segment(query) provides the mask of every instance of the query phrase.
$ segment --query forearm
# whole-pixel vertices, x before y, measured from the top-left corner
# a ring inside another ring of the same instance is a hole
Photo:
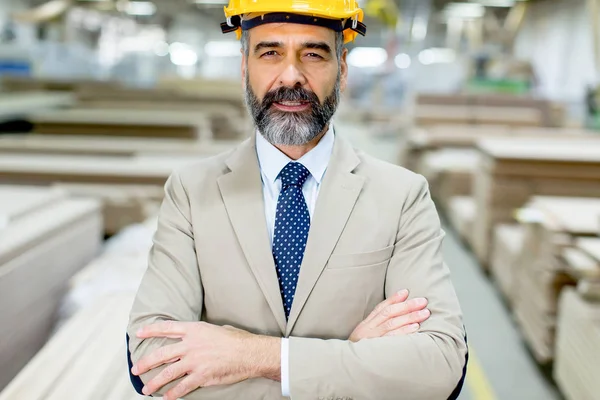
[[[290,364],[291,394],[295,400],[319,398],[352,398],[356,400],[377,398],[382,400],[404,398],[417,399],[447,399],[460,382],[465,364],[466,346],[464,340],[444,335],[429,333],[421,333],[412,335],[365,340],[355,343],[349,341],[290,338]]]

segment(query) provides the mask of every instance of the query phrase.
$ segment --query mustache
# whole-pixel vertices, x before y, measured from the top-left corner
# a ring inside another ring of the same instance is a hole
[[[273,103],[280,102],[309,102],[313,105],[320,106],[320,101],[315,93],[301,87],[292,88],[286,87],[281,87],[271,91],[266,94],[263,99],[262,104],[263,109],[267,109],[271,107]]]

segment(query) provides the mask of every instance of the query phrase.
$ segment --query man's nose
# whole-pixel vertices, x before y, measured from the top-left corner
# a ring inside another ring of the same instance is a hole
[[[289,61],[285,66],[279,78],[281,86],[288,87],[302,87],[307,84],[307,80],[304,74],[301,70],[296,61]]]

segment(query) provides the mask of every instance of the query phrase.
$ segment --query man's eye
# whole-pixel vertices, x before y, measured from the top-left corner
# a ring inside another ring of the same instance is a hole
[[[268,51],[263,54],[262,57],[269,57],[276,56],[277,54],[277,52],[273,50],[272,51]]]
[[[316,53],[307,53],[306,55],[311,58],[322,59],[323,57]]]

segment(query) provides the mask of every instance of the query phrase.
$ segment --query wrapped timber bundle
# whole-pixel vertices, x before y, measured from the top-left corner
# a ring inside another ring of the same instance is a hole
[[[476,216],[476,205],[474,199],[469,196],[455,196],[450,199],[447,209],[447,215],[451,224],[455,230],[466,243],[471,247],[473,241],[472,236],[475,218]]]
[[[102,234],[102,218],[100,205],[97,201],[88,199],[69,199],[64,191],[53,189],[24,187],[0,186],[0,272],[0,327],[0,388],[4,387],[42,346],[49,336],[61,300],[67,290],[67,281],[96,255],[101,247]]]
[[[598,231],[598,216],[600,216],[600,199],[576,198],[534,197],[525,209],[519,212],[518,218],[523,224],[525,232],[523,250],[517,264],[513,263],[513,270],[505,271],[501,274],[512,275],[512,285],[509,277],[506,284],[518,323],[521,327],[525,339],[539,363],[547,363],[553,360],[558,300],[561,290],[566,286],[575,286],[580,279],[593,279],[600,280],[600,270],[597,263],[589,260],[594,253],[589,241],[579,238],[583,236],[595,236]]]
[[[561,293],[557,333],[556,356],[554,368],[554,377],[562,393],[567,400],[592,400],[597,399],[600,392],[600,364],[597,360],[600,360],[600,302],[587,299],[577,290],[569,288]]]
[[[515,210],[522,207],[533,195],[591,197],[600,197],[600,138],[596,139],[552,139],[538,140],[514,138],[510,139],[487,139],[480,141],[478,147],[482,153],[481,163],[477,171],[473,182],[477,217],[475,221],[473,236],[473,250],[484,268],[488,266],[493,230],[497,223],[511,222]]]

